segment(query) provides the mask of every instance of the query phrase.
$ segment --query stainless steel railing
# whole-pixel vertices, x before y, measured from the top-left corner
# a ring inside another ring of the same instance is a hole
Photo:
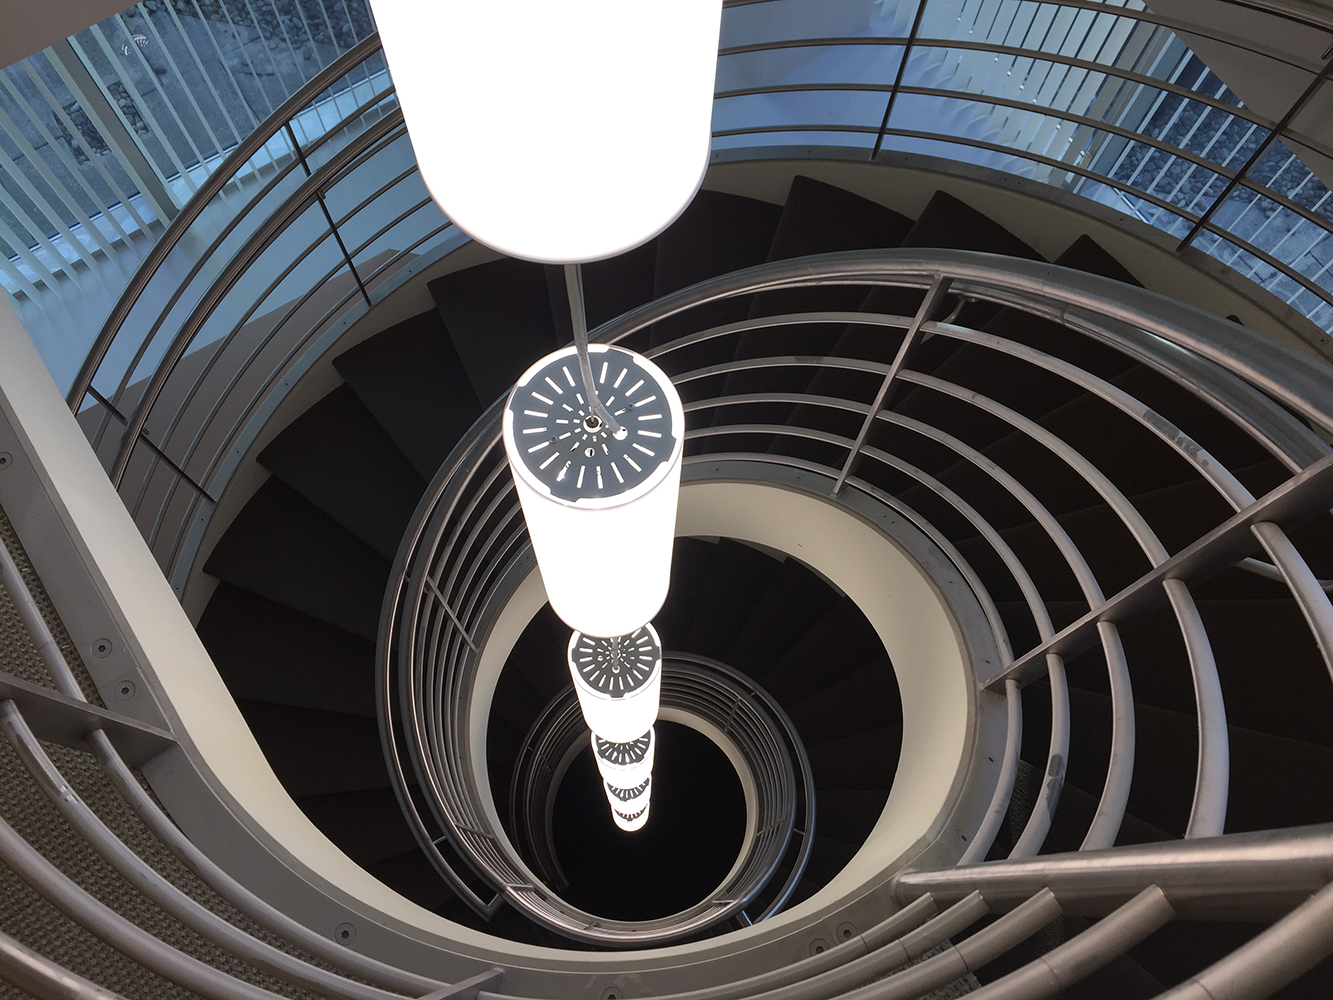
[[[1214,770],[1227,706],[1211,699],[1207,633],[1189,613],[1189,594],[1198,581],[1261,548],[1285,581],[1327,660],[1331,605],[1287,527],[1333,507],[1333,456],[1312,428],[1333,431],[1325,368],[1225,321],[1147,291],[1047,265],[951,251],[889,251],[838,254],[761,266],[677,292],[600,328],[599,339],[641,344],[656,322],[729,297],[838,284],[938,292],[938,314],[798,312],[708,327],[648,350],[681,387],[689,409],[689,463],[757,458],[801,470],[826,485],[835,503],[858,494],[893,509],[934,540],[974,590],[1005,660],[978,683],[1008,696],[1011,725],[1022,724],[1016,690],[1089,643],[1109,649],[1116,628],[1155,606],[1171,606],[1187,649],[1202,746],[1188,838],[1143,849],[1107,848],[1034,858],[1017,849],[1001,863],[901,875],[895,891],[903,908],[849,941],[751,978],[672,996],[702,1000],[749,997],[916,997],[982,967],[1066,912],[1102,918],[1041,958],[984,988],[983,996],[1045,997],[1105,964],[1179,914],[1274,914],[1315,893],[1266,932],[1180,989],[1188,997],[1221,980],[1246,983],[1244,996],[1266,996],[1333,950],[1327,831],[1271,831],[1256,848],[1253,839],[1208,836],[1228,793]],[[476,819],[466,749],[448,730],[448,705],[457,701],[478,641],[529,558],[500,449],[497,405],[443,466],[400,557],[381,645],[381,666],[424,678],[427,658],[444,671],[437,705],[423,704],[420,719],[393,718],[390,740],[423,734],[451,770],[427,789],[446,816]],[[1231,511],[1184,546],[1152,540],[1152,519],[1136,508],[1117,478],[997,399],[914,367],[911,345],[898,364],[825,354],[720,360],[742,334],[813,324],[860,325],[901,344],[909,331],[1007,356],[1102,400],[1108,417],[1138,428]],[[1100,499],[1142,551],[1145,573],[1129,586],[1107,587],[1084,551],[1027,484],[968,442],[898,410],[891,390],[900,382],[996,420],[1051,455]],[[1290,474],[1275,489],[1258,490],[1188,434],[1184,416],[1157,408],[1085,367],[1026,343],[965,325],[969,302],[1008,306],[1061,325],[1070,338],[1107,346],[1178,385],[1251,440]],[[1019,503],[1081,586],[1087,613],[1060,629],[1042,627],[1043,578],[1005,539],[973,486],[934,478],[860,429],[868,419],[950,451]],[[152,830],[224,896],[305,950],[382,989],[411,993],[442,987],[337,947],[253,899],[193,849],[141,791],[128,797]],[[121,926],[92,899],[62,884],[29,848],[4,837],[9,862],[87,926],[97,927],[135,958],[219,997],[254,996],[253,988],[191,965]],[[362,987],[323,979],[319,970],[290,965],[219,927],[121,854],[77,802],[66,802],[67,815],[158,905],[252,961],[269,962],[322,996],[367,995]],[[854,394],[762,388],[729,392],[726,376],[797,371],[858,373],[884,406],[871,407]],[[89,986],[7,940],[0,940],[0,971],[44,996],[89,996]],[[6,731],[39,782],[58,792],[61,784],[25,735],[23,708],[5,707]],[[39,616],[24,617],[66,695],[82,697]],[[115,761],[109,738],[95,734],[90,745],[116,787],[133,794],[134,777]],[[1115,833],[1125,813],[1117,781],[1107,780],[1094,825]],[[452,842],[483,875],[502,858],[476,833]],[[1112,773],[1131,773],[1132,729],[1120,723],[1112,731]],[[1115,680],[1120,660],[1106,657],[1114,717],[1134,718],[1132,692]],[[1092,869],[1115,890],[1076,904],[1063,895]],[[1029,818],[1023,837],[1040,850],[1046,824]],[[994,594],[1015,590],[1028,598],[1000,614]],[[17,572],[6,572],[4,585],[22,603],[26,590]],[[781,407],[780,415],[747,421],[746,407]],[[1199,877],[1209,856],[1230,881]],[[1050,684],[1054,720],[1062,716],[1063,687]],[[1276,892],[1271,858],[1288,860]],[[995,806],[1008,806],[1009,778],[997,789]],[[1053,724],[1051,765],[1065,738]],[[991,913],[1003,915],[984,929],[966,933]],[[520,905],[537,897],[510,885]],[[1043,808],[1059,805],[1057,782]],[[485,1000],[507,996],[492,982]],[[983,562],[976,539],[992,550]]]
[[[1113,717],[1108,772],[1082,850],[1110,849],[1121,827],[1134,772],[1135,710],[1120,625],[1158,604],[1170,607],[1185,646],[1198,717],[1199,753],[1186,840],[1222,835],[1229,788],[1226,708],[1207,631],[1190,586],[1262,546],[1301,607],[1321,650],[1333,650],[1333,606],[1283,529],[1333,505],[1333,456],[1323,441],[1284,407],[1325,431],[1333,427],[1322,366],[1191,307],[1105,279],[1042,264],[956,251],[866,251],[775,263],[715,279],[659,300],[601,327],[597,339],[639,345],[655,323],[731,297],[841,284],[920,290],[916,316],[820,312],[762,316],[688,334],[647,352],[670,373],[687,401],[687,463],[759,458],[826,478],[831,496],[856,491],[895,510],[937,542],[977,593],[1005,661],[980,683],[1008,699],[1011,733],[987,822],[971,837],[963,863],[985,859],[1012,796],[1022,720],[1018,688],[1044,675],[1052,700],[1047,776],[1008,857],[1037,861],[1060,799],[1072,732],[1064,658],[1098,645],[1106,665]],[[433,481],[396,566],[380,642],[382,731],[397,774],[424,773],[403,763],[404,755],[428,754],[435,817],[457,850],[497,894],[523,904],[535,890],[514,890],[479,803],[461,718],[481,638],[531,558],[499,443],[498,403],[474,427]],[[913,337],[927,335],[983,348],[1065,381],[1150,435],[1236,513],[1185,548],[1172,553],[1118,483],[1070,444],[1005,403],[911,367]],[[1178,383],[1214,407],[1293,473],[1286,484],[1258,498],[1226,466],[1166,416],[1094,372],[1015,340],[936,318],[976,302],[1010,306],[1122,351]],[[1145,575],[1108,597],[1089,557],[1033,489],[966,440],[886,406],[895,384],[914,386],[995,420],[1049,454],[1106,507],[1141,551]],[[896,428],[947,451],[1009,496],[1048,540],[1079,588],[1087,614],[1059,630],[1032,571],[990,520],[984,505],[874,442],[865,428]],[[861,326],[899,340],[894,363],[833,356],[765,356],[700,364],[701,347],[731,358],[740,336],[811,324]],[[850,396],[784,391],[727,392],[726,377],[799,371],[858,373],[872,405]],[[1124,918],[1146,935],[1171,915],[1160,893],[1127,902]],[[888,489],[884,474],[891,471],[931,498],[933,516],[906,505],[903,488]],[[999,615],[993,594],[1014,587],[1023,595],[1028,623]],[[990,570],[961,555],[960,543],[972,533],[991,547]],[[758,407],[782,407],[786,421],[746,422],[729,414]],[[966,525],[946,529],[938,518],[947,509]],[[1037,639],[1029,648],[1016,647],[1012,635],[1027,632]],[[844,432],[829,428],[828,413],[842,413]],[[396,690],[413,694],[394,708]],[[450,880],[448,859],[434,859]]]
[[[662,707],[688,710],[734,741],[745,762],[756,790],[756,843],[745,850],[756,857],[747,861],[744,879],[732,879],[717,895],[728,903],[714,911],[719,924],[731,909],[742,927],[768,918],[784,907],[805,871],[816,830],[814,780],[804,746],[788,716],[770,696],[744,674],[703,656],[668,651],[663,658]],[[589,734],[572,690],[550,703],[535,720],[523,742],[510,784],[511,841],[544,883],[559,892],[567,886],[553,843],[550,821],[559,764],[577,744],[588,742]],[[769,884],[779,873],[785,876],[776,887]]]

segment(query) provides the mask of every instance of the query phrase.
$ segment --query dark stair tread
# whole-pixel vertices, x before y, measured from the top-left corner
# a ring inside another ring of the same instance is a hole
[[[512,666],[527,683],[544,706],[569,689],[571,682],[567,664],[567,647],[573,631],[545,604],[525,629],[511,651],[506,667]]]
[[[1226,702],[1229,724],[1283,738],[1333,748],[1333,691],[1329,687],[1327,670],[1297,604],[1289,595],[1265,599],[1207,599],[1195,592],[1196,604],[1208,635]],[[1193,684],[1176,617],[1169,608],[1161,607],[1121,623],[1120,630],[1136,702],[1186,714],[1195,712]],[[1099,647],[1066,663],[1071,684],[1102,694],[1110,694]]]
[[[390,567],[389,562],[280,480],[270,477],[235,518],[203,566],[206,573],[367,639],[376,638],[380,609]]]
[[[416,840],[401,811],[397,798],[391,788],[375,788],[330,794],[303,796],[296,803],[312,822],[358,865],[368,867],[400,854],[417,849]]]
[[[723,658],[737,633],[753,612],[781,565],[779,561],[751,546],[728,539],[721,539],[709,574],[702,587],[685,649],[715,658]]]
[[[1136,287],[1143,286],[1121,262],[1089,235],[1083,234],[1076,238],[1053,262],[1058,265],[1117,280]]]
[[[895,724],[864,731],[816,745],[805,745],[816,787],[821,793],[825,790],[889,790],[901,750],[902,724]]]
[[[382,883],[421,906],[435,911],[444,908],[457,909],[460,921],[465,923],[471,914],[445,884],[426,857],[419,849],[413,848],[379,862],[365,866],[368,872]]]
[[[661,609],[653,620],[654,628],[658,631],[664,650],[686,650],[691,626],[709,573],[718,549],[716,542],[680,536],[674,543],[669,591]]]
[[[248,725],[283,786],[293,797],[314,796],[389,787],[389,779],[381,749],[378,721],[360,716],[242,701],[240,707]]]
[[[912,220],[862,196],[799,174],[793,178],[767,258],[771,261],[838,251],[896,247],[911,228]],[[842,332],[842,325],[811,324],[746,331],[738,337],[735,359],[793,355],[823,355],[830,351]],[[763,292],[755,296],[749,312],[750,317],[805,311],[856,311],[866,296],[863,286],[849,285]],[[802,392],[814,375],[810,369],[765,369],[728,374],[723,391],[728,395],[766,391]],[[790,407],[779,404],[753,404],[743,407],[718,408],[712,422],[784,423]],[[720,439],[705,443],[705,451],[731,449],[735,443]],[[771,442],[755,441],[752,450],[767,451]]]
[[[543,265],[504,257],[432,280],[428,286],[476,396],[484,407],[503,395],[529,366],[558,346],[546,269]]]
[[[770,261],[841,251],[898,247],[911,229],[913,220],[871,200],[841,188],[801,175],[795,175],[792,180],[766,259]],[[814,289],[768,292],[756,296],[750,315],[772,315],[797,309],[856,310],[864,296],[864,290],[851,286],[825,290]],[[810,353],[779,349],[765,353]],[[737,356],[757,356],[742,348]],[[743,346],[746,342],[747,334],[740,338]]]
[[[853,790],[836,790],[820,790],[817,800],[816,829],[818,834],[851,844],[862,845],[882,814],[888,795],[887,789]]]
[[[1037,251],[987,215],[948,193],[937,189],[900,244],[904,247],[961,249],[981,251],[1037,261],[1044,259]]]
[[[786,710],[807,746],[824,744],[837,738],[902,724],[902,705],[895,674],[888,657],[881,652],[879,656],[850,673],[838,678],[830,678],[820,690]],[[888,787],[896,764],[896,759],[883,762],[887,767],[883,783],[867,787]],[[818,662],[811,658],[811,666]]]
[[[234,699],[256,701],[373,717],[376,711],[374,687],[375,643],[223,581],[218,585],[198,624],[198,633]]]
[[[582,264],[584,286],[586,317],[589,330],[594,330],[600,325],[653,299],[658,241],[654,240],[614,258]]]
[[[654,287],[655,299],[706,279],[762,263],[766,260],[782,210],[781,206],[751,198],[701,189],[679,218],[658,237]],[[656,323],[650,335],[651,347],[673,340],[684,332],[745,318],[750,301],[744,296],[690,310],[688,314]],[[712,356],[721,348],[708,344],[712,349],[697,352],[700,358]],[[730,347],[722,352],[723,357],[730,353]]]
[[[800,639],[839,603],[839,596],[821,579],[796,559],[785,560],[745,625],[736,636],[723,659],[727,664],[758,680]],[[771,694],[782,704],[783,695],[761,681]]]
[[[431,479],[455,445],[483,410],[446,328],[435,310],[410,318],[348,350],[334,360],[334,366],[425,481]]]
[[[778,660],[756,677],[760,684],[784,706],[798,707],[808,698],[872,663],[882,660],[884,670],[891,674],[881,641],[861,610],[848,598],[843,597],[817,622],[813,623],[796,642],[792,643]],[[833,733],[820,733],[823,739],[831,738]]]
[[[386,558],[393,559],[408,523],[427,484],[350,387],[344,384],[318,401],[280,433],[258,456],[259,463]]]
[[[804,874],[788,905],[794,905],[807,898],[834,878],[858,852],[860,846],[818,833],[814,837],[810,855]]]

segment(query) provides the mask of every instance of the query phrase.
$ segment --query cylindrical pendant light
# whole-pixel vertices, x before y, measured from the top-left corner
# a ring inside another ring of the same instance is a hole
[[[623,810],[619,807],[613,807],[611,811],[613,820],[620,829],[629,832],[633,832],[641,829],[645,826],[649,816],[650,802],[644,800],[640,806],[637,802],[632,809]]]
[[[627,635],[602,638],[574,631],[567,648],[567,661],[585,720],[594,734],[615,743],[628,742],[647,732],[656,720],[659,708],[662,673],[660,640],[650,623]]]
[[[591,739],[594,756],[600,774],[606,783],[621,788],[633,788],[651,776],[655,758],[656,740],[655,729],[651,729],[634,740],[619,743],[607,741],[594,734]]]
[[[662,605],[668,589],[683,449],[684,415],[680,397],[666,375],[649,360],[622,348],[591,344],[590,361],[598,396],[625,429],[619,438],[611,434],[586,401],[574,346],[555,352],[528,368],[513,390],[503,415],[503,440],[547,595],[554,612],[576,631],[595,636],[626,636],[650,621]]]
[[[667,5],[625,0],[430,0],[372,0],[372,8],[423,181],[436,203],[460,230],[507,255],[549,263],[605,259],[643,244],[665,228],[693,199],[708,163],[722,0],[672,0]]]

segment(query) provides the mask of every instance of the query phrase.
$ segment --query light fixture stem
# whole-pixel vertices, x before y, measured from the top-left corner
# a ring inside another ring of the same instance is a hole
[[[618,438],[623,435],[623,429],[602,403],[597,393],[589,358],[583,285],[580,264],[564,264],[564,271],[570,307],[574,341],[587,400],[590,409],[605,425],[609,434]]]

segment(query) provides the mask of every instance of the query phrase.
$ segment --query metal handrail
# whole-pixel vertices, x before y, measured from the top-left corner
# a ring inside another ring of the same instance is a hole
[[[956,296],[1017,306],[1078,329],[1095,310],[1186,349],[1195,346],[1252,384],[1275,389],[1280,402],[1327,427],[1331,418],[1320,392],[1306,393],[1327,377],[1317,364],[1276,344],[1234,353],[1235,327],[1156,294],[1054,266],[958,251],[865,251],[774,263],[706,282],[652,303],[604,326],[595,336],[605,342],[622,341],[662,320],[708,302],[764,291],[841,283],[925,288],[947,276]],[[474,651],[447,636],[460,623],[475,637],[485,635],[488,603],[475,589],[486,581],[508,579],[497,567],[515,559],[514,498],[499,488],[498,409],[492,407],[431,486],[420,510],[431,516],[411,532],[394,575],[415,563],[414,580],[429,566],[436,590],[453,603],[453,620],[434,619],[435,638],[426,648],[411,639],[421,626],[404,627],[401,648],[406,662],[447,661],[449,678],[427,700],[443,709],[431,715],[428,728],[457,733],[449,721],[451,698],[467,688],[467,662]],[[670,370],[673,356],[703,342],[772,326],[833,321],[923,330],[1023,356],[1026,362],[1070,376],[1081,388],[1099,394],[1192,461],[1223,498],[1243,503],[1236,479],[1165,420],[1121,390],[1033,349],[920,315],[916,318],[844,314],[795,314],[742,321],[693,333],[648,352]],[[1193,668],[1201,677],[1200,726],[1205,735],[1190,836],[1219,833],[1226,800],[1224,715],[1221,702],[1203,699],[1215,672],[1192,600],[1182,585],[1172,584],[1162,595],[1174,604]],[[693,397],[687,409],[693,413],[759,402],[776,402],[860,412],[944,443],[1000,481],[1057,540],[1075,572],[1084,576],[1090,606],[1104,600],[1078,549],[1023,486],[972,449],[917,421],[840,399],[791,392]],[[1168,554],[1133,507],[1092,465],[1035,424],[977,394],[904,368],[901,379],[956,398],[1006,420],[1017,430],[1054,451],[1105,500],[1144,549],[1150,563],[1162,564]],[[1099,629],[1116,691],[1114,762],[1087,848],[1112,842],[1123,816],[1132,766],[1132,703],[1122,649],[1112,624]],[[792,435],[841,447],[847,455],[904,468],[900,459],[857,441],[798,425],[712,422],[687,431],[687,441],[757,435]],[[789,366],[857,370],[891,376],[894,366],[834,357],[760,357],[676,373],[677,383],[698,385],[723,373]],[[449,761],[447,801],[438,817],[448,829],[450,809],[466,804],[466,743],[451,736],[433,754]],[[1048,783],[1049,798],[1042,797],[1012,858],[1036,853],[1044,839],[1059,787]],[[1067,755],[1067,730],[1057,724],[1051,750],[1053,761]],[[1052,660],[1057,717],[1066,712],[1058,660]],[[391,587],[390,619],[414,600]],[[487,471],[480,489],[466,487],[469,463]],[[764,458],[818,472],[819,465],[773,454]],[[1002,770],[1011,776],[1018,742],[1011,739]],[[848,476],[849,488],[877,495],[866,479]],[[1029,603],[1039,627],[1046,613],[1034,590]],[[409,687],[426,679],[416,666],[401,681]],[[986,677],[982,682],[1015,693],[1014,683]],[[1284,554],[1290,573],[1302,562],[1294,550]],[[708,453],[688,462],[746,456]],[[467,824],[475,826],[480,810],[466,806]],[[510,513],[496,523],[505,502]],[[1047,619],[1045,642],[1053,636]]]
[[[1326,429],[1333,421],[1324,368],[1276,344],[1247,337],[1229,324],[1149,292],[1053,267],[959,251],[842,253],[768,265],[686,289],[605,325],[596,335],[602,341],[623,340],[697,305],[760,291],[837,284],[926,288],[948,276],[952,294],[1024,309],[1096,339],[1121,337],[1184,387],[1246,385],[1216,407],[1298,473],[1271,498],[1253,499],[1233,475],[1157,414],[1121,390],[1028,347],[954,324],[925,320],[922,331],[1007,352],[1098,394],[1192,462],[1197,478],[1249,519],[1262,515],[1260,539],[1313,620],[1332,607],[1314,580],[1322,606],[1301,587],[1302,558],[1275,522],[1293,522],[1333,504],[1333,459],[1286,417],[1276,403]],[[450,666],[435,693],[455,702],[466,685],[468,660],[524,564],[523,535],[498,447],[497,402],[445,464],[409,533],[386,605],[392,619],[405,596],[438,593],[451,611],[435,608],[421,647]],[[967,887],[968,872],[953,872],[966,895],[924,926],[895,920],[863,958],[842,962],[815,956],[758,983],[727,984],[703,996],[800,1000],[836,996],[851,1000],[915,996],[983,965],[1065,911],[1050,890],[1052,858],[1003,861],[1007,871],[1035,881],[1011,897]],[[1034,997],[1074,982],[1185,910],[1188,901],[1161,871],[1121,864],[1117,887],[1139,894],[1084,932],[985,990],[987,996]],[[1249,977],[1268,989],[1333,949],[1333,931],[1325,918],[1332,896],[1328,890],[1287,917],[1281,947],[1271,935],[1199,976],[1199,983]],[[60,879],[18,841],[1,836],[9,855],[79,920],[102,929],[128,951],[220,999],[256,996],[254,988],[188,965],[115,923],[119,920]],[[870,443],[799,424],[739,423],[695,427],[687,441],[762,433],[817,441],[859,451],[861,461],[839,495],[886,496],[872,479],[875,465],[902,467],[901,460]],[[676,373],[677,380],[696,383],[722,372],[799,367],[858,369],[884,377],[890,367],[843,358],[771,357]],[[770,400],[865,415],[871,408],[827,395],[754,392],[731,397],[725,394],[691,400],[691,414]],[[816,473],[833,493],[841,468],[781,454],[724,451],[689,456],[688,463],[760,458]],[[61,688],[79,690],[39,615],[24,617]],[[650,352],[669,371],[687,346],[738,334],[743,325],[732,324],[684,337]],[[1014,911],[926,961],[901,967],[1013,903]],[[1154,846],[1174,871],[1208,844],[1206,840]],[[978,682],[1016,693],[1018,657]],[[948,395],[955,387],[905,366],[897,378]],[[852,314],[853,320],[887,330],[911,326],[910,318]],[[34,968],[0,938],[0,969]],[[511,897],[537,907],[531,886],[513,885]],[[1312,879],[1328,880],[1323,848],[1317,849]],[[892,409],[872,413],[876,422],[908,426]],[[432,587],[402,571],[414,565],[432,574]],[[1041,441],[1040,428],[1009,421],[1030,440]],[[995,414],[998,403],[973,394],[969,401]],[[913,904],[914,919],[934,903],[927,894]],[[472,807],[466,787],[455,787],[456,804]],[[809,322],[829,314],[794,314],[778,319]],[[1129,529],[1136,515],[1128,508],[1118,512]],[[446,747],[465,768],[457,740]],[[381,658],[396,655],[382,634]],[[410,645],[417,638],[415,626],[401,633]],[[1146,336],[1137,342],[1118,323]],[[1193,376],[1212,368],[1212,383]],[[995,883],[989,873],[972,884]]]
[[[784,831],[780,843],[767,844],[763,862],[747,861],[741,879],[731,879],[715,893],[730,902],[730,912],[716,910],[714,918],[719,923],[736,912],[752,923],[765,919],[783,907],[805,871],[816,826],[814,781],[805,749],[791,721],[774,699],[751,679],[721,663],[695,654],[667,651],[663,655],[662,707],[693,708],[702,718],[733,737],[752,774],[759,796],[755,826],[760,831],[777,822]],[[587,730],[572,689],[553,700],[536,719],[527,734],[511,782],[511,822],[520,841],[539,848],[538,875],[555,875],[559,861],[549,849],[548,805],[555,790],[550,783],[557,762],[582,739],[586,744]],[[791,853],[790,840],[799,840],[785,881],[752,918],[748,910]],[[734,696],[724,704],[708,696],[729,692]],[[770,736],[769,746],[761,746],[753,736]]]

